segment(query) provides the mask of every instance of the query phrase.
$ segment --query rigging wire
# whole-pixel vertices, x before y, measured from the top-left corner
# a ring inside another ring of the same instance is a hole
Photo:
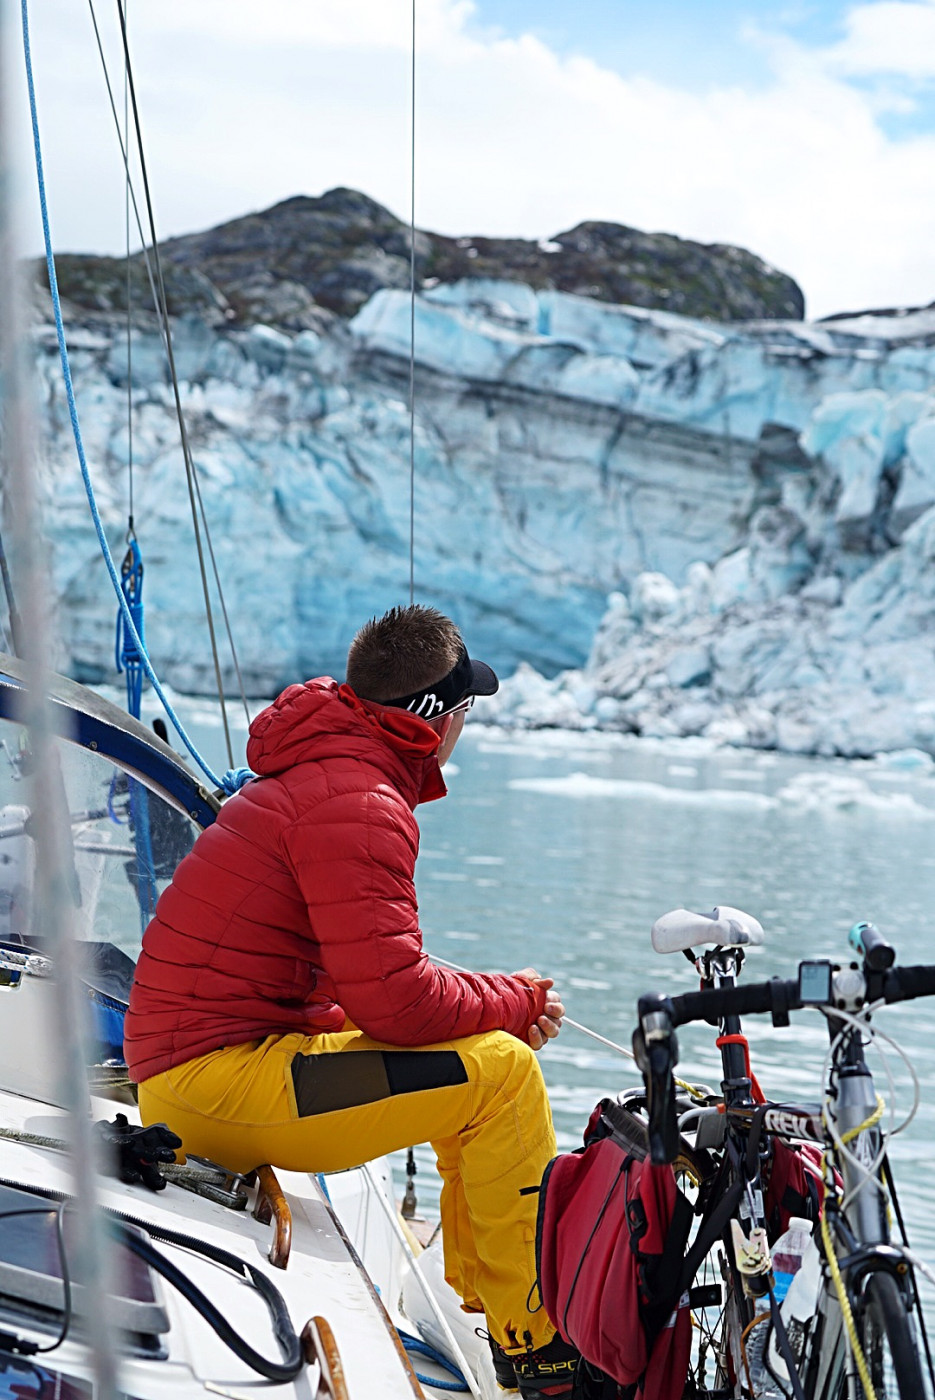
[[[139,209],[132,181],[130,176],[128,151],[124,144],[119,118],[94,7],[94,0],[89,0],[90,12],[111,110],[114,120],[118,143],[126,175],[127,187],[134,211],[134,218],[141,245],[141,251],[148,278],[152,298],[164,344],[166,332],[153,274]]]
[[[229,766],[234,766],[233,749],[227,712],[204,554],[196,504],[197,492],[194,466],[182,406],[171,336],[167,322],[166,344],[191,505],[196,548],[206,609],[207,622]],[[123,0],[116,0],[123,46],[126,78],[132,106],[135,130],[156,278],[162,304],[167,308],[167,300],[155,226],[152,201],[143,146],[141,128],[129,49]]]
[[[409,459],[409,501],[410,527],[409,550],[409,601],[411,606],[414,601],[414,536],[415,514],[415,315],[416,252],[415,235],[416,86],[416,0],[412,0],[411,13],[410,171],[411,181],[410,218],[410,344],[409,367],[409,408],[410,430]]]
[[[127,189],[132,205],[151,294],[165,349],[172,373],[173,384],[177,387],[172,356],[171,333],[167,303],[157,290],[142,222],[129,167],[129,138],[124,142],[93,0],[88,0],[97,46],[126,177]],[[248,726],[250,718],[241,671],[230,622],[197,477],[193,473],[196,491],[227,635]],[[186,747],[191,751],[189,740],[179,721],[157,687],[157,692]],[[183,455],[188,444],[179,400],[176,394],[176,405],[183,442]],[[125,68],[126,92],[131,78]],[[222,713],[227,720],[222,698]],[[210,602],[206,600],[208,609],[210,617]],[[194,527],[197,535],[197,519]]]
[[[128,496],[128,545],[135,536],[134,521],[134,462],[133,458],[132,325],[131,305],[132,301],[131,275],[130,222],[130,204],[131,184],[129,166],[127,163],[125,191],[126,304],[127,322],[126,328],[127,372]],[[124,74],[124,148],[129,150],[129,103],[127,73]]]
[[[125,268],[126,313],[128,518],[126,539],[127,549],[121,568],[121,585],[140,637],[145,643],[144,612],[142,595],[144,568],[134,522],[133,390],[131,249],[130,242],[130,169],[127,163],[125,174]],[[155,912],[158,890],[153,851],[149,795],[144,785],[128,776],[128,820],[132,838],[131,850],[136,863],[135,887],[143,933]],[[140,658],[131,640],[123,634],[121,611],[117,610],[116,671],[126,673],[127,709],[134,718],[140,719],[143,682],[143,670]],[[124,148],[129,151],[129,104],[128,79],[124,73]]]
[[[251,720],[242,673],[199,481],[192,456],[178,388],[167,303],[148,181],[127,36],[123,0],[117,0],[123,42],[126,80],[133,106],[138,153],[145,194],[152,241],[152,252],[161,293],[159,308],[161,314],[187,475],[196,497],[231,656],[238,684],[239,693],[248,726]],[[233,765],[233,759],[224,692],[217,653],[210,599],[204,567],[199,550],[207,620],[211,637],[218,691],[229,761]],[[197,544],[199,535],[193,501],[193,521]]]
[[[92,518],[109,575],[120,605],[125,625],[140,651],[144,669],[168,715],[193,759],[215,786],[223,786],[191,741],[167,697],[142,644],[122,591],[113,558],[96,503],[79,422],[65,335],[50,229],[29,34],[27,0],[21,0],[24,54],[46,262],[64,384],[73,434],[81,472],[91,507]]]
[[[125,145],[93,0],[89,0],[91,17],[118,143],[125,171],[128,189],[153,303],[174,387],[177,388],[168,309],[164,291],[161,296],[157,287],[129,165],[128,137]],[[242,674],[227,607],[197,476],[192,468],[191,476],[193,480],[229,646],[245,714],[249,725],[250,717]],[[187,435],[179,396],[176,392],[176,410],[187,470],[190,460]],[[128,90],[132,84],[132,71],[126,72],[127,54],[125,65]],[[210,617],[210,600],[206,593],[206,608]],[[142,144],[140,140],[140,160],[143,164]],[[222,713],[227,714],[223,709],[223,691],[221,689]],[[154,254],[158,261],[158,249],[154,247]],[[178,729],[178,722],[173,715],[173,722]],[[191,499],[191,480],[188,492]],[[153,223],[150,210],[150,227]],[[195,520],[196,537],[198,528]]]
[[[126,174],[128,191],[131,200],[153,302],[168,360],[171,355],[171,332],[167,305],[157,291],[142,223],[129,169],[128,141],[124,144],[108,69],[94,7],[94,0],[89,0],[89,4],[97,45],[122,158]],[[193,473],[196,493],[227,637],[244,711],[249,725],[250,717],[242,674],[227,607],[197,476]],[[181,427],[180,431],[184,433],[180,406],[176,405]]]

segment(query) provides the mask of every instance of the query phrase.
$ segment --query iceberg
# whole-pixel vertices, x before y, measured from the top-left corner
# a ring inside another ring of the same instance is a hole
[[[935,610],[935,310],[843,317],[822,322],[709,322],[488,278],[436,285],[418,295],[382,288],[351,319],[293,333],[276,326],[225,327],[189,315],[174,324],[175,351],[198,481],[248,694],[266,695],[302,675],[342,672],[347,639],[361,620],[409,597],[411,449],[414,469],[414,596],[453,613],[478,653],[514,679],[489,707],[500,723],[617,729],[848,756],[906,749],[935,752],[935,663],[927,640]],[[125,324],[116,315],[84,313],[68,327],[79,412],[102,515],[116,553],[126,532],[131,454],[136,528],[146,563],[147,640],[159,673],[178,690],[206,694],[214,685],[172,396],[157,329],[139,320],[132,335],[129,426]],[[111,678],[115,607],[82,497],[51,326],[43,321],[35,336],[44,448],[43,485],[63,670],[94,683]],[[410,319],[414,319],[415,414],[409,437]],[[233,684],[233,662],[223,656],[225,684]]]

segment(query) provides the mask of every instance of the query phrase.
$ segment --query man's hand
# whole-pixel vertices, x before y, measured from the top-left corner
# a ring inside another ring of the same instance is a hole
[[[525,968],[514,974],[546,990],[545,1006],[536,1023],[529,1028],[528,1041],[534,1051],[539,1051],[545,1044],[548,1039],[554,1038],[559,1034],[565,1012],[559,993],[553,990],[554,984],[553,979],[541,977],[535,969]]]

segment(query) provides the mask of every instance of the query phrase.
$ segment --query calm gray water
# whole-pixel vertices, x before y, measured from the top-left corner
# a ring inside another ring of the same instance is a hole
[[[858,919],[871,919],[893,940],[903,963],[935,961],[935,778],[929,765],[817,763],[768,754],[707,752],[699,746],[616,741],[601,737],[546,734],[513,737],[474,731],[458,747],[448,798],[421,810],[423,842],[417,877],[427,945],[444,957],[477,968],[515,968],[530,963],[557,979],[571,1017],[629,1046],[638,995],[647,990],[682,991],[698,985],[694,971],[684,957],[655,955],[648,934],[654,918],[669,908],[734,904],[758,916],[768,941],[747,960],[747,977],[792,976],[799,958],[826,956],[848,962],[847,929]],[[876,1022],[906,1049],[923,1085],[923,1101],[913,1123],[891,1146],[915,1240],[935,1259],[935,1194],[930,1163],[935,1137],[935,1110],[929,1090],[935,1065],[934,1004],[921,1001],[880,1012]],[[595,1100],[638,1081],[630,1063],[569,1028],[541,1054],[561,1146],[575,1146]],[[805,1012],[783,1031],[752,1017],[747,1022],[755,1069],[768,1096],[818,1098],[827,1034],[819,1012]],[[720,1078],[711,1029],[692,1027],[680,1031],[683,1073],[712,1083]],[[901,1118],[912,1104],[911,1084],[901,1062],[890,1055]],[[884,1071],[872,1063],[878,1086],[892,1102]]]
[[[901,963],[935,961],[935,766],[905,756],[874,763],[823,762],[741,751],[712,752],[691,741],[661,743],[552,732],[510,735],[470,724],[449,768],[449,797],[418,810],[423,844],[416,876],[427,948],[471,969],[513,970],[530,964],[557,980],[569,1015],[625,1046],[631,1041],[637,997],[646,990],[683,991],[698,985],[694,971],[681,955],[661,957],[651,949],[649,930],[656,916],[678,905],[707,911],[717,903],[737,905],[761,919],[768,942],[747,961],[747,977],[791,976],[803,956],[849,961],[846,932],[856,920],[871,919],[896,945]],[[907,1050],[924,1089],[916,1120],[892,1142],[891,1152],[914,1245],[935,1264],[935,1192],[931,1162],[935,1141],[935,1003],[921,1001],[879,1012],[876,1023]],[[638,1081],[631,1063],[569,1028],[541,1054],[561,1147],[575,1146],[594,1102]],[[827,1035],[819,1012],[805,1012],[782,1031],[751,1017],[746,1024],[758,1077],[769,1097],[817,1099]],[[680,1030],[683,1074],[716,1084],[720,1064],[709,1027]],[[418,1152],[420,1203],[427,1209],[437,1196],[430,1152]],[[901,1062],[890,1054],[900,1119],[911,1106],[911,1082]],[[877,1086],[891,1104],[894,1097],[873,1060]],[[199,738],[208,746],[217,739],[198,724]]]

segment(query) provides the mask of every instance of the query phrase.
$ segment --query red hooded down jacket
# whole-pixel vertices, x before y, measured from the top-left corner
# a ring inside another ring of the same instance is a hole
[[[413,878],[420,834],[411,810],[420,802],[445,795],[437,759],[438,736],[425,722],[403,711],[364,705],[349,688],[325,678],[290,687],[252,723],[246,758],[259,777],[228,802],[177,869],[145,934],[125,1025],[125,1055],[136,1082],[223,1046],[293,1031],[312,1033],[342,1028],[346,1016],[369,1036],[398,1045],[428,1044],[499,1028],[524,1038],[545,1003],[543,991],[509,975],[456,974],[433,966],[422,948]]]

